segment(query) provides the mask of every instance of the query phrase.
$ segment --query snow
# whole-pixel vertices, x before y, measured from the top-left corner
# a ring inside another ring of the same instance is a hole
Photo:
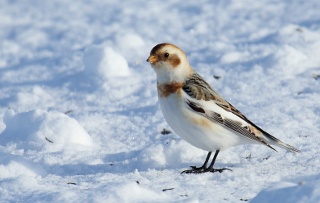
[[[31,3],[27,1],[0,1],[0,202],[224,202],[319,202],[320,159],[319,155],[320,109],[320,33],[320,1],[287,1],[248,0],[240,1],[139,1],[44,1],[36,0]],[[146,60],[152,47],[161,42],[171,42],[185,50],[192,65],[218,92],[253,121],[271,134],[302,151],[298,155],[279,149],[278,153],[259,145],[247,145],[231,148],[220,153],[215,166],[233,169],[222,173],[193,175],[179,173],[192,165],[201,166],[207,153],[192,146],[173,133],[160,133],[165,129],[171,131],[163,117],[157,101],[155,74]]]
[[[7,126],[1,135],[0,140],[2,144],[15,143],[17,149],[28,150],[34,150],[45,152],[50,152],[65,151],[72,148],[72,151],[76,151],[81,144],[85,150],[86,149],[93,146],[93,142],[91,138],[83,128],[75,119],[71,118],[64,114],[59,112],[48,112],[38,109],[33,111],[20,113],[16,114],[11,108],[5,114],[3,118],[4,124]]]
[[[296,184],[288,182],[284,182],[280,183],[275,187],[270,188],[262,191],[251,201],[252,203],[257,202],[261,203],[268,202],[277,202],[275,201],[287,203],[292,202],[319,202],[320,200],[320,181],[319,176],[314,176],[316,177],[310,177],[308,181],[307,182],[303,181],[298,184]]]
[[[114,77],[125,76],[126,76],[130,75],[130,71],[126,60],[123,56],[116,52],[110,47],[106,46],[101,46],[103,47],[89,47],[89,48],[85,50],[83,60],[86,74],[93,74],[93,77],[105,77],[102,80]]]

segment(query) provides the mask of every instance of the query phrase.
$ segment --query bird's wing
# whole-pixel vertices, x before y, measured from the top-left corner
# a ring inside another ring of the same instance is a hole
[[[186,103],[190,109],[196,113],[201,115],[213,122],[221,125],[229,129],[230,130],[235,132],[252,140],[254,140],[263,144],[275,150],[272,146],[271,146],[264,140],[261,132],[255,130],[255,128],[251,127],[250,124],[245,123],[238,119],[234,119],[234,117],[229,115],[231,118],[228,117],[228,114],[224,115],[220,109],[220,113],[217,113],[221,107],[217,106],[216,105],[215,109],[211,108],[209,109],[204,107],[203,102],[199,102],[192,100],[186,99]],[[211,101],[204,101],[209,103]]]
[[[195,72],[194,72],[192,76],[187,80],[185,85],[183,87],[184,92],[185,92],[192,98],[197,99],[195,100],[213,101],[219,106],[226,111],[236,115],[237,116],[245,121],[250,123],[250,122],[242,113],[229,103],[225,100],[214,90],[211,87],[202,77]]]
[[[263,130],[253,123],[248,119],[238,110],[233,106],[225,100],[214,90],[211,87],[201,76],[194,72],[192,76],[188,78],[185,84],[182,88],[188,96],[185,102],[190,109],[196,113],[201,115],[205,117],[213,122],[217,123],[235,132],[252,140],[254,140],[267,146],[276,151],[269,143],[271,143],[291,151],[297,152],[300,151],[289,145],[284,143],[278,139]]]

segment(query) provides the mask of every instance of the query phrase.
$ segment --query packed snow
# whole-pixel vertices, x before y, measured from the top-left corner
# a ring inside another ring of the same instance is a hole
[[[273,1],[266,0],[186,1],[178,0],[170,1],[65,1],[10,1],[2,0],[0,4],[0,202],[247,202],[320,202],[320,56],[320,1],[315,0]],[[187,54],[191,64],[220,94],[258,125],[281,140],[301,150],[298,155],[277,148],[279,153],[261,145],[244,145],[222,151],[217,158],[216,167],[227,167],[233,170],[221,173],[191,174],[179,174],[192,165],[201,166],[207,153],[188,144],[172,131],[164,119],[157,101],[156,76],[146,60],[152,47],[161,42],[171,42],[182,48]]]

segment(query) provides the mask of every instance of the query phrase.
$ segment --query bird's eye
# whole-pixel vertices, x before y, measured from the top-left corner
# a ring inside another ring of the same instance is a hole
[[[164,56],[164,57],[168,58],[169,57],[169,53],[165,53]]]

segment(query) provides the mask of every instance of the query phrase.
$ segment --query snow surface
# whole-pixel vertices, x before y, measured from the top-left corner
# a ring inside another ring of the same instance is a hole
[[[284,1],[257,0],[173,1],[111,1],[91,0],[19,1],[1,0],[0,5],[0,202],[236,202],[320,202],[320,102],[320,0],[306,1],[302,0]],[[179,173],[191,165],[202,165],[206,152],[191,146],[173,133],[162,134],[163,129],[171,130],[163,118],[157,102],[155,74],[146,60],[152,47],[160,42],[172,42],[185,50],[193,67],[230,102],[261,127],[282,140],[300,149],[301,153],[295,154],[279,149],[279,154],[261,145],[239,146],[220,152],[216,167],[227,167],[233,170],[221,173],[193,175]]]

